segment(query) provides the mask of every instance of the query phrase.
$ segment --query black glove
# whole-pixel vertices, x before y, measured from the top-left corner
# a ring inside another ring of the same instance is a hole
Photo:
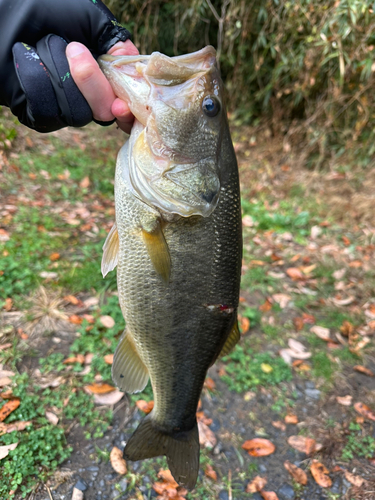
[[[88,124],[92,119],[92,112],[87,102],[76,86],[70,74],[68,62],[65,55],[66,44],[72,41],[80,42],[89,48],[94,57],[104,54],[118,41],[125,41],[130,38],[130,33],[119,24],[111,13],[100,0],[0,0],[0,104],[7,105],[23,124],[40,132],[50,132],[69,125],[78,127]]]

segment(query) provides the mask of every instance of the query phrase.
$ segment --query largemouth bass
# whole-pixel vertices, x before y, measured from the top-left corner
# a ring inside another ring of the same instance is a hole
[[[189,488],[195,487],[199,468],[199,439],[196,418],[196,410],[207,370],[219,356],[228,353],[239,339],[237,322],[242,246],[239,182],[237,165],[228,126],[221,82],[214,47],[207,47],[195,53],[171,58],[157,52],[147,56],[101,56],[99,62],[116,95],[126,101],[135,116],[135,122],[129,139],[119,152],[116,169],[115,186],[116,222],[105,242],[102,265],[103,276],[117,265],[119,300],[126,323],[126,329],[115,352],[112,373],[114,382],[122,390],[132,393],[143,390],[150,378],[154,396],[154,409],[144,419],[126,444],[124,455],[128,460],[140,460],[165,454],[172,474],[178,483]]]

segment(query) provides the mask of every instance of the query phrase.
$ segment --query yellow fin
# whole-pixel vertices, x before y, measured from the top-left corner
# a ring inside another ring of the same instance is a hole
[[[137,353],[134,343],[130,335],[125,331],[116,349],[112,367],[112,377],[114,382],[119,389],[130,393],[141,392],[147,384],[149,377],[147,369]]]
[[[154,227],[150,231],[143,228],[142,233],[145,244],[152,263],[156,271],[162,278],[165,282],[169,281],[171,266],[171,262],[168,245],[166,241],[159,221],[158,220]]]
[[[238,326],[238,322],[236,321],[232,328],[230,333],[219,355],[221,357],[222,357],[230,353],[239,340],[240,338],[240,334]]]
[[[103,278],[111,271],[117,266],[118,260],[119,244],[119,240],[117,227],[115,222],[108,235],[106,240],[103,246],[103,253],[101,265],[101,270]]]

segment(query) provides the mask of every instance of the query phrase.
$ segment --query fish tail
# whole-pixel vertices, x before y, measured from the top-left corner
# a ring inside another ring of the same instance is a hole
[[[195,422],[194,427],[188,431],[179,431],[171,434],[161,431],[153,420],[151,414],[145,417],[127,443],[124,452],[124,457],[129,460],[136,461],[163,455],[167,457],[168,466],[175,480],[182,486],[192,489],[196,484],[199,468],[199,437],[197,423]]]

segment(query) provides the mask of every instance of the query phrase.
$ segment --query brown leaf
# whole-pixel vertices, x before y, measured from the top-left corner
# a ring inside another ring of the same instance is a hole
[[[122,451],[118,448],[117,447],[113,447],[110,454],[110,462],[111,464],[113,469],[119,474],[123,475],[127,473],[127,468],[126,461],[124,460]]]
[[[344,470],[344,474],[346,479],[352,484],[357,487],[360,487],[364,484],[365,480],[363,477],[356,475],[355,475],[350,472],[346,470]]]
[[[208,376],[205,380],[204,387],[212,391],[214,390],[216,385],[213,379],[209,377]]]
[[[255,493],[260,491],[264,488],[267,483],[267,479],[263,478],[259,476],[257,476],[247,485],[246,490],[247,493]]]
[[[99,319],[102,325],[107,328],[111,328],[115,325],[115,321],[114,320],[111,316],[105,315],[103,317],[102,315]]]
[[[0,460],[1,460],[6,457],[9,453],[9,451],[14,450],[18,445],[18,443],[19,442],[4,446],[0,446]]]
[[[297,268],[293,267],[286,269],[286,274],[294,281],[304,279],[303,273]]]
[[[3,350],[5,350],[11,347],[12,347],[13,344],[11,343],[8,343],[0,345],[0,351]]]
[[[371,377],[374,377],[374,373],[369,369],[361,365],[356,365],[352,368],[355,370],[361,373]]]
[[[354,326],[348,321],[344,321],[340,327],[340,331],[345,337],[349,337],[354,331]]]
[[[280,421],[273,421],[271,422],[274,427],[283,431],[287,430],[286,429],[286,426],[284,422]]]
[[[302,317],[295,317],[293,320],[293,322],[294,326],[297,331],[301,331],[302,330],[304,326],[304,322]]]
[[[322,445],[317,443],[314,439],[304,436],[290,436],[288,439],[288,444],[295,449],[299,451],[308,455],[315,452],[320,450],[322,447]]]
[[[330,477],[328,476],[329,470],[321,463],[317,460],[313,459],[311,466],[310,471],[314,479],[318,485],[324,488],[330,488],[332,485],[332,481]]]
[[[210,425],[212,424],[213,420],[210,418],[206,417],[203,411],[199,411],[195,413],[197,414],[196,415],[197,421],[200,421],[209,426]]]
[[[88,385],[84,387],[86,391],[86,392],[94,394],[106,394],[111,392],[115,390],[115,387],[112,386],[106,383],[93,383],[95,384]]]
[[[68,295],[63,298],[64,302],[65,301],[72,304],[73,305],[78,305],[80,301],[79,300],[79,299],[72,295]]]
[[[74,324],[78,324],[79,325],[83,322],[83,318],[77,315],[73,314],[74,315],[69,316],[68,321]]]
[[[8,401],[4,404],[0,410],[0,422],[4,421],[9,415],[11,413],[16,409],[18,408],[20,404],[20,400],[18,399],[13,399]]]
[[[30,426],[32,422],[30,421],[18,421],[20,422],[15,422],[10,424],[0,423],[0,435],[7,433],[10,433],[16,431],[21,431],[25,429],[26,427]]]
[[[62,362],[64,363],[62,364],[71,364],[78,363],[82,364],[85,363],[85,356],[84,356],[81,354],[77,354],[76,356],[68,358]]]
[[[272,304],[269,299],[266,299],[266,300],[263,304],[259,306],[259,310],[262,312],[267,312],[272,309]]]
[[[215,470],[213,469],[211,465],[207,464],[205,471],[205,476],[208,477],[214,481],[217,481],[217,474]]]
[[[90,185],[90,180],[88,176],[85,176],[80,182],[80,184],[79,184],[81,188],[85,188],[84,189],[89,187]]]
[[[354,408],[359,414],[368,419],[371,420],[375,421],[375,413],[366,405],[360,402],[358,402],[354,404]]]
[[[57,425],[59,421],[59,419],[55,413],[48,411],[47,412],[46,410],[45,415],[48,421],[54,425]]]
[[[306,485],[308,481],[308,479],[306,473],[300,468],[288,461],[286,461],[285,463],[284,461],[284,466],[286,469],[291,475],[296,482],[302,485]]]
[[[242,448],[246,450],[250,456],[259,457],[263,456],[267,456],[273,453],[276,449],[274,444],[270,441],[266,439],[260,438],[254,438],[254,439],[243,442]]]
[[[125,394],[117,389],[116,389],[112,391],[112,392],[104,394],[94,394],[94,402],[97,404],[108,406],[112,406],[119,402]]]
[[[8,312],[12,309],[13,303],[13,299],[9,298],[6,298],[5,301],[5,305],[4,303],[3,309]]]
[[[52,261],[56,261],[60,258],[60,254],[56,252],[51,254],[50,253],[49,259]]]
[[[8,385],[12,383],[11,377],[10,379],[8,376],[4,376],[6,377],[0,377],[0,387],[3,387]]]
[[[264,500],[279,500],[277,494],[275,492],[269,491],[271,492],[264,491],[260,491],[260,493]]]
[[[113,359],[114,355],[112,354],[108,354],[104,356],[104,361],[108,364],[112,365],[113,363]]]
[[[314,316],[310,314],[306,313],[304,313],[302,314],[303,322],[306,324],[315,324],[316,320]]]
[[[291,414],[287,415],[286,415],[284,420],[286,424],[296,424],[298,423],[298,419],[297,415]]]
[[[249,330],[250,326],[250,320],[246,317],[239,316],[239,326],[242,333],[246,333]]]
[[[325,341],[329,341],[331,340],[330,335],[330,330],[327,328],[321,326],[315,325],[314,326],[310,328],[310,330],[311,332],[316,334],[319,338]]]
[[[353,399],[351,395],[347,395],[342,397],[338,396],[336,398],[337,402],[342,405],[345,406],[351,406],[352,402],[352,398]]]
[[[202,421],[198,421],[199,437],[199,443],[206,448],[210,449],[215,447],[217,440],[215,435],[211,429]]]
[[[140,400],[136,401],[136,406],[142,411],[147,414],[151,412],[154,406],[154,401],[147,402],[144,400]]]
[[[177,488],[179,486],[177,482],[176,482],[169,469],[163,470],[162,468],[160,471],[159,469],[158,477],[164,481],[168,483]]]

